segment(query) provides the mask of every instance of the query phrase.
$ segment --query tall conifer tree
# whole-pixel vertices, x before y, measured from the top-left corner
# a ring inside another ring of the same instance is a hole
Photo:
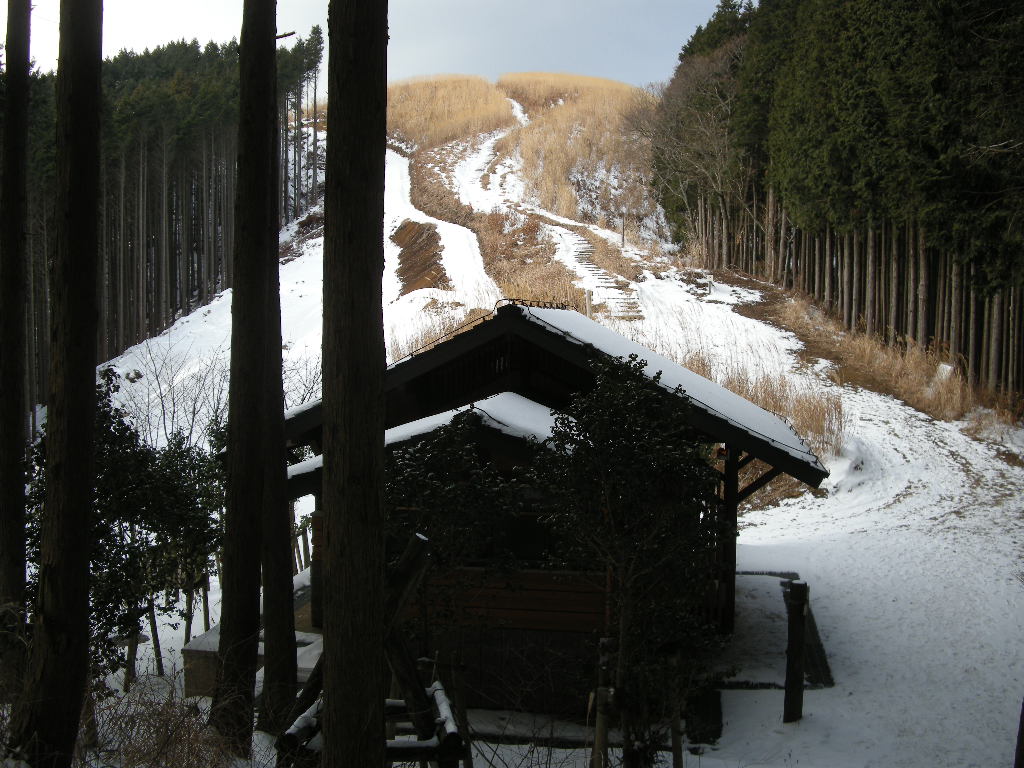
[[[325,582],[332,586],[325,592],[323,767],[378,766],[383,763],[383,573],[384,565],[382,504],[384,411],[383,382],[385,363],[381,299],[385,143],[387,0],[331,0],[329,9],[328,132],[325,218],[323,372],[324,406],[324,440]]]
[[[97,310],[98,203],[100,196],[100,76],[102,37],[102,0],[61,0],[57,90],[57,163],[58,183],[56,245],[51,284],[51,360],[48,404],[47,487],[40,553],[37,604],[34,609],[33,638],[24,681],[24,692],[12,716],[11,741],[33,767],[70,765],[77,735],[88,670],[89,608],[89,537],[93,490],[93,429],[94,425]]]
[[[270,228],[265,265],[267,271],[266,320],[265,403],[263,444],[264,456],[259,466],[264,482],[262,548],[265,657],[263,694],[259,724],[262,731],[279,731],[294,701],[297,674],[292,572],[292,526],[287,494],[282,357],[281,303],[277,238],[279,219],[276,194],[267,195],[266,221]],[[270,188],[276,189],[280,164],[275,156],[270,164],[275,176]],[[274,103],[274,95],[271,91],[266,108]],[[275,134],[273,146],[279,145]]]
[[[0,369],[0,671],[0,686],[16,684],[16,673],[21,669],[19,637],[23,621],[25,574],[25,496],[24,492],[25,418],[26,287],[27,171],[28,137],[30,0],[8,0],[6,96],[2,163],[3,173],[0,191]]]
[[[260,616],[260,559],[266,487],[262,463],[266,454],[267,384],[271,368],[269,354],[280,354],[280,321],[276,343],[271,339],[268,300],[272,262],[276,264],[277,245],[275,56],[276,0],[245,0],[240,51],[240,112],[238,142],[238,178],[235,217],[234,287],[232,299],[231,368],[228,423],[228,472],[222,581],[223,599],[219,651],[221,666],[211,711],[210,724],[230,740],[238,755],[248,755],[251,745]]]

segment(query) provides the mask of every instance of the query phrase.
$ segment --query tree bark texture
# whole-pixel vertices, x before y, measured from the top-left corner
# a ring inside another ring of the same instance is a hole
[[[265,657],[263,694],[259,722],[260,731],[275,732],[279,730],[294,701],[297,682],[292,559],[292,517],[287,495],[282,356],[281,304],[277,236],[279,228],[279,213],[276,206],[266,212],[268,232],[266,315],[265,407],[263,444],[264,456],[260,465],[264,483],[262,552],[261,556],[263,569]],[[269,110],[273,112],[275,75],[270,87]],[[280,165],[275,156],[270,166],[276,177]],[[276,198],[271,193],[266,201],[273,206]]]
[[[929,322],[930,268],[927,256],[924,229],[919,224],[917,231],[916,255],[918,260],[917,305],[917,328],[915,336],[918,343],[925,348],[930,343]]]
[[[20,640],[24,623],[25,559],[25,523],[24,464],[26,444],[26,404],[27,212],[27,141],[28,133],[30,0],[9,0],[6,45],[7,63],[1,187],[0,192],[0,353],[0,686],[17,686],[22,657]]]
[[[268,212],[276,210],[275,48],[276,24],[276,0],[245,0],[240,52],[240,114],[238,144],[238,178],[235,216],[234,289],[232,299],[231,368],[228,423],[228,471],[222,582],[223,602],[219,651],[221,666],[210,715],[210,724],[229,741],[238,755],[249,755],[253,723],[254,690],[260,618],[260,560],[264,497],[264,435],[266,420],[268,354],[280,354],[280,343],[271,351],[267,302],[270,259],[276,260],[277,246],[276,220],[268,221]]]
[[[95,363],[98,314],[96,295],[99,230],[98,221],[100,189],[100,76],[102,32],[102,0],[62,0],[57,88],[57,243],[51,278],[51,368],[49,378],[46,499],[41,534],[38,601],[34,611],[33,637],[25,675],[24,692],[12,715],[11,742],[22,751],[31,766],[70,766],[78,730],[88,670],[89,606],[89,526],[93,496],[93,434],[96,393]]]
[[[379,766],[384,762],[383,707],[385,688],[383,646],[383,516],[382,511],[384,414],[383,383],[385,360],[381,302],[386,90],[387,0],[330,0],[329,15],[328,125],[324,275],[324,440],[325,582],[332,587],[325,591],[323,767]]]

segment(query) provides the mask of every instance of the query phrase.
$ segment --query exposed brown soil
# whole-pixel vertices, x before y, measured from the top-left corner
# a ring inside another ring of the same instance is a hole
[[[405,219],[390,237],[401,249],[397,274],[402,283],[401,296],[419,289],[430,288],[449,289],[447,276],[440,262],[442,248],[439,234],[434,224],[416,222]]]
[[[281,246],[279,250],[280,263],[285,264],[297,258],[302,252],[302,245],[308,240],[323,235],[324,229],[324,218],[322,212],[315,211],[305,216],[298,222],[295,236],[289,241]]]
[[[1017,467],[1024,467],[1024,457],[1016,453],[1006,450],[998,450],[996,456],[1009,465]]]
[[[323,234],[324,222],[324,214],[320,211],[313,211],[298,221],[296,239],[304,239],[318,236]]]

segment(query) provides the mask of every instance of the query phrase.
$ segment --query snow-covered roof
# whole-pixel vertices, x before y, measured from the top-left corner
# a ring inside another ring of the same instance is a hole
[[[511,304],[502,307],[472,329],[443,340],[428,350],[402,359],[388,366],[385,377],[386,394],[399,393],[447,365],[508,334],[524,336],[529,344],[539,345],[557,357],[572,358],[571,365],[586,367],[586,349],[593,349],[612,357],[625,358],[633,354],[646,361],[646,373],[652,377],[661,372],[660,384],[670,391],[678,387],[693,406],[692,423],[712,441],[727,443],[808,484],[816,486],[829,474],[822,463],[787,421],[706,378],[634,342],[572,310]],[[305,443],[322,428],[322,414],[319,401],[289,412],[286,427],[290,439]],[[517,389],[516,380],[507,378],[505,369],[496,370],[493,381],[503,389]],[[453,396],[446,403],[435,387],[427,397],[436,400],[441,408],[452,405]],[[450,393],[455,397],[461,385],[455,373],[444,387],[455,387]],[[483,380],[474,382],[473,386],[487,388]],[[427,417],[427,425],[442,415]],[[497,421],[506,423],[502,416],[496,414]],[[524,393],[533,396],[533,389]]]
[[[660,384],[670,390],[680,387],[693,406],[764,440],[795,458],[828,475],[819,459],[786,421],[718,384],[628,339],[572,310],[519,306],[520,313],[527,319],[580,344],[587,344],[612,357],[627,358],[631,353],[648,362],[645,371],[651,377],[661,372]]]
[[[541,442],[552,436],[554,417],[550,409],[515,393],[503,392],[463,406],[388,429],[385,433],[385,445],[397,444],[417,436],[424,435],[451,423],[458,414],[471,411],[479,416],[483,425],[517,438],[534,439]],[[288,472],[288,479],[322,469],[323,457],[320,454],[290,466]]]
[[[551,437],[554,420],[550,409],[515,393],[503,392],[451,410],[388,429],[385,434],[385,445],[406,441],[415,436],[428,433],[452,421],[456,415],[470,410],[479,415],[484,425],[511,436],[542,441]]]
[[[322,399],[314,399],[285,410],[284,416],[286,420],[295,418],[304,413],[318,409],[322,406]]]

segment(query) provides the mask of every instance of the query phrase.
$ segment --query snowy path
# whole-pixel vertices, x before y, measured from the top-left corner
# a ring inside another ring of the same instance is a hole
[[[579,278],[576,282],[579,287],[591,291],[593,304],[603,304],[608,315],[616,319],[636,319],[642,317],[634,285],[618,276],[614,276],[593,262],[594,246],[584,237],[561,225],[545,223],[544,230],[556,245],[554,258],[562,263]]]
[[[470,308],[474,307],[491,308],[500,297],[496,284],[485,272],[476,235],[467,228],[431,217],[414,207],[410,197],[409,160],[388,149],[386,161],[385,200],[385,242],[384,309],[387,338],[412,336],[420,326],[418,319],[424,307],[431,301],[442,306]],[[452,290],[422,289],[400,296],[402,286],[397,274],[400,249],[389,237],[405,219],[434,225],[440,237],[442,249],[441,261]]]
[[[994,448],[965,437],[954,424],[933,421],[896,400],[867,391],[848,389],[842,395],[852,424],[844,456],[831,462],[827,498],[802,497],[746,516],[741,523],[739,567],[745,570],[796,570],[811,585],[812,603],[837,686],[808,694],[807,717],[798,727],[756,722],[756,703],[767,694],[727,693],[727,705],[739,740],[723,739],[721,765],[776,750],[773,765],[790,752],[805,764],[837,766],[996,766],[1009,764],[1024,678],[1021,638],[1024,634],[1024,591],[1012,572],[1014,562],[1019,567],[1024,530],[1021,495],[1024,471],[999,459]],[[770,697],[769,709],[781,713],[781,697]]]

